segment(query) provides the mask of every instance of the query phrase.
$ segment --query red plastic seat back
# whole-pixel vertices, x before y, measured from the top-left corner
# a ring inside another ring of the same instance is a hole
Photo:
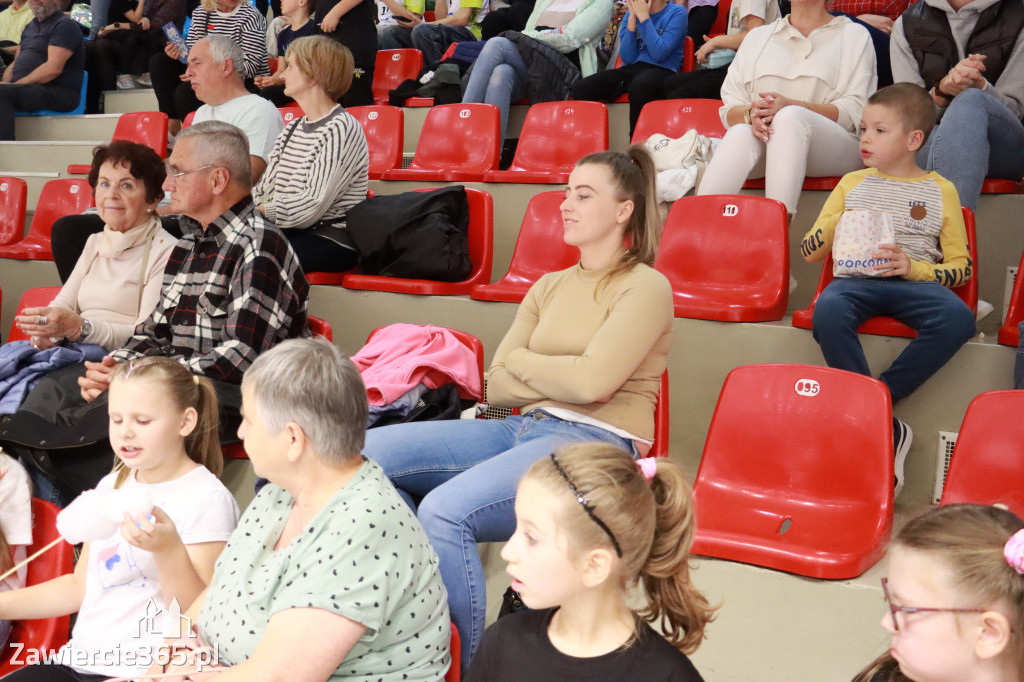
[[[15,311],[15,315],[20,315],[24,309],[36,307],[45,307],[50,304],[60,291],[61,287],[57,286],[52,286],[48,287],[37,287],[26,290],[22,296]],[[11,329],[6,341],[27,340],[30,339],[12,321]]]
[[[893,450],[891,404],[888,389],[877,380],[850,372],[816,366],[780,364],[740,366],[728,374],[715,409],[694,487],[697,527],[694,553],[753,564],[819,578],[839,579],[857,576],[881,558],[891,531],[893,508]]]
[[[977,312],[978,298],[978,257],[975,218],[972,210],[963,206],[962,211],[965,227],[969,256],[973,266],[973,275],[970,281],[951,290],[968,305],[972,312]],[[793,313],[793,325],[802,328],[811,329],[813,325],[813,310],[817,300],[828,284],[834,279],[833,270],[834,261],[830,252],[824,262],[815,294],[809,307]],[[912,338],[917,336],[917,332],[891,317],[879,316],[868,320],[861,325],[857,332],[864,333]],[[1016,283],[1007,316],[1007,324],[1010,324],[1015,308],[1017,288]],[[1002,342],[1003,330],[1000,330],[1000,342]],[[1017,323],[1013,323],[1014,330]]]
[[[302,117],[304,113],[300,107],[296,105],[293,106],[279,107],[279,111],[282,117],[284,124],[287,125],[294,120]]]
[[[534,195],[528,205],[519,231],[508,273],[497,283],[480,285],[473,290],[472,297],[481,300],[496,300],[514,302],[521,302],[529,288],[543,275],[570,267],[579,260],[579,250],[565,243],[563,237],[563,226],[560,207],[565,195],[564,191],[548,191]]]
[[[400,108],[386,105],[350,107],[346,110],[358,120],[362,127],[367,141],[369,152],[369,178],[378,180],[384,171],[401,167],[404,141],[404,114]]]
[[[677,99],[650,102],[643,107],[631,139],[631,143],[643,143],[653,135],[660,133],[672,138],[678,138],[691,129],[696,129],[699,134],[712,138],[720,138],[724,136],[725,130],[718,113],[722,104],[722,100],[704,99]]]
[[[375,68],[373,76],[372,90],[375,104],[388,104],[390,90],[397,88],[400,83],[406,80],[416,78],[422,68],[423,62],[422,53],[417,49],[399,49],[395,50],[379,50],[376,55]]]
[[[324,319],[313,315],[308,315],[308,318],[311,331],[314,336],[319,336],[323,337],[328,341],[333,342],[333,330],[331,324]]]
[[[497,168],[500,153],[499,146],[500,115],[497,107],[489,104],[463,104],[436,105],[428,113],[419,137],[414,157],[409,169],[443,172],[452,169],[467,173],[473,172],[482,174],[488,170]]]
[[[708,195],[682,198],[674,203],[667,218],[655,267],[672,282],[675,316],[723,321],[757,321],[778,320],[784,316],[788,301],[789,255],[786,208],[781,202],[761,197],[738,195]]]
[[[715,22],[707,35],[712,36],[726,34],[728,29],[728,16],[731,8],[732,0],[720,0],[717,4],[718,13]]]
[[[662,374],[659,393],[655,408],[654,421],[655,436],[652,446],[647,456],[654,457],[669,457],[669,451],[670,421],[671,419],[670,410],[668,370]]]
[[[57,219],[69,215],[80,214],[93,205],[93,191],[86,179],[54,179],[46,182],[39,197],[30,227],[30,235],[49,242],[52,226]]]
[[[954,449],[942,494],[940,504],[971,503],[986,505],[1003,504],[1019,516],[1024,515],[1024,456],[1024,421],[1020,418],[1024,411],[1024,391],[1016,390],[983,392],[972,400],[965,414]]]
[[[460,667],[461,669],[461,640],[459,631],[453,622],[451,625],[451,638],[450,642],[451,662],[450,667],[444,678],[444,682],[460,682],[461,678]]]
[[[2,176],[0,180],[0,245],[7,245],[18,241],[24,236],[26,213],[27,191],[27,183],[21,178]]]
[[[569,173],[579,159],[588,154],[608,149],[609,129],[607,106],[598,102],[576,101],[536,103],[529,108],[520,134],[519,141],[510,170],[518,170]]]
[[[0,666],[0,677],[24,665],[29,652],[54,651],[67,643],[70,625],[70,615],[53,618],[14,621],[8,642],[26,645],[16,665],[7,658]],[[61,542],[28,564],[26,585],[31,587],[73,572],[74,548],[66,542]],[[60,510],[51,503],[34,497],[31,502],[33,517],[33,543],[26,549],[29,557],[59,537],[56,528],[56,517]],[[15,649],[11,647],[11,654],[15,654]]]
[[[186,128],[192,125],[195,115],[194,111],[187,114],[182,123],[182,129]]]
[[[134,142],[148,146],[159,154],[161,158],[166,158],[167,154],[168,124],[168,115],[161,112],[133,112],[122,114],[119,118],[112,137],[112,141],[123,140]]]

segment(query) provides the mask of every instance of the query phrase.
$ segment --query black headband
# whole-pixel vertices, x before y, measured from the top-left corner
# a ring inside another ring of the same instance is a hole
[[[571,479],[558,460],[556,455],[553,452],[550,456],[552,462],[558,472],[566,482],[570,488],[573,494],[584,510],[597,525],[607,534],[611,541],[617,554],[617,556],[621,558],[623,554],[619,543],[610,529],[594,512],[594,508],[583,494]]]

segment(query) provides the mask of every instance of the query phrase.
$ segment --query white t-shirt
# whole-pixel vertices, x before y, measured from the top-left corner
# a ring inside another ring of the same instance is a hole
[[[283,119],[278,109],[268,100],[254,94],[249,94],[234,99],[217,106],[213,106],[205,104],[196,111],[193,124],[211,120],[223,121],[235,125],[247,135],[250,143],[250,155],[259,157],[266,161],[269,157],[277,137],[284,127]]]
[[[132,676],[145,671],[165,637],[179,635],[173,630],[178,625],[171,619],[165,625],[164,616],[170,610],[162,595],[154,555],[129,544],[118,532],[107,540],[90,543],[84,599],[70,641],[61,651],[60,663],[82,672],[114,676]],[[213,542],[226,542],[237,524],[239,509],[231,493],[207,468],[199,466],[175,480],[156,484],[141,484],[132,475],[122,486],[123,490],[143,485],[150,489],[154,503],[167,513],[185,545]],[[97,489],[112,488],[117,474],[109,474],[97,484]],[[181,612],[188,608],[189,604],[179,604]]]
[[[6,454],[0,452],[0,469],[7,469],[7,473],[0,481],[0,525],[8,545],[14,549],[14,558],[15,564],[28,555],[24,548],[32,543],[31,485],[28,474],[21,464]],[[27,571],[26,565],[0,583],[0,591],[17,589],[25,586]]]

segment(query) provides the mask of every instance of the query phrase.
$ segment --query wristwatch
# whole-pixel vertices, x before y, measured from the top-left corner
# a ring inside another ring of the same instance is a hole
[[[87,319],[83,318],[80,330],[79,341],[81,341],[88,337],[92,333],[93,329],[92,323]]]

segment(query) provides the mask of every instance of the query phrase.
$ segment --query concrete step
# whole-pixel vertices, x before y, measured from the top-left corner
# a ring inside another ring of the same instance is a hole
[[[37,116],[16,118],[16,141],[77,141],[85,139],[104,139],[109,141],[113,134],[119,114],[99,114],[97,115],[67,116]]]
[[[71,141],[32,141],[0,142],[0,174],[15,175],[26,172],[39,173],[65,173],[68,165],[74,163],[87,164],[92,162],[94,147],[110,142],[108,138],[102,139]]]
[[[104,91],[104,111],[108,114],[116,114],[140,111],[157,111],[159,106],[153,89],[140,89],[109,91]]]

